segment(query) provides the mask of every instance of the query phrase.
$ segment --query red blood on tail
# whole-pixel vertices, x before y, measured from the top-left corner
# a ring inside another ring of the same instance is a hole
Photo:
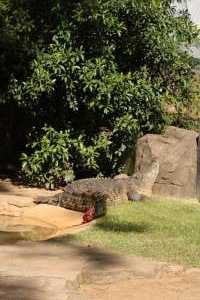
[[[84,213],[83,218],[83,223],[87,223],[92,221],[94,218],[95,214],[95,210],[94,206],[92,207]]]

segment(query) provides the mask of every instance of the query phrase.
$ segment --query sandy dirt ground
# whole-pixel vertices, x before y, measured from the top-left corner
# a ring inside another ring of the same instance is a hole
[[[100,285],[96,284],[86,285],[82,286],[81,290],[83,294],[88,296],[92,299],[105,300],[164,300],[200,300],[200,277],[192,276],[174,276],[172,277],[166,276],[162,278],[146,279],[142,279],[136,278],[115,283]]]

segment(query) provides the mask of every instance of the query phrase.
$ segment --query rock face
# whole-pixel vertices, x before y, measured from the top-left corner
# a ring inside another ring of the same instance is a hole
[[[160,135],[152,134],[148,134],[138,140],[136,148],[135,167],[136,172],[143,169],[145,165],[149,163],[154,156],[158,157],[160,162],[160,170],[153,188],[153,193],[158,195],[165,196],[183,198],[196,198],[196,187],[197,165],[197,141],[198,133],[191,131],[182,129],[175,127],[169,127],[164,134]]]

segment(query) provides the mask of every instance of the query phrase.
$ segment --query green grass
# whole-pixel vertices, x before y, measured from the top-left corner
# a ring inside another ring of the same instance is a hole
[[[97,220],[97,223],[94,227],[76,234],[57,239],[61,242],[65,242],[69,240],[99,245],[125,253],[162,260],[177,262],[190,266],[200,267],[200,206],[195,204],[191,204],[175,201],[154,199],[156,200],[139,203],[129,203],[110,207],[106,216]]]

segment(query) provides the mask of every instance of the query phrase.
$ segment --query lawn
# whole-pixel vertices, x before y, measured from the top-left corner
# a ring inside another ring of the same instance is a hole
[[[138,203],[130,202],[130,203],[113,206],[109,208],[106,216],[97,220],[97,224],[93,227],[77,234],[64,237],[58,239],[61,243],[71,240],[87,243],[94,245],[99,245],[122,252],[139,256],[182,263],[182,264],[195,267],[200,267],[200,205],[192,204],[169,200],[155,199],[150,201]]]

